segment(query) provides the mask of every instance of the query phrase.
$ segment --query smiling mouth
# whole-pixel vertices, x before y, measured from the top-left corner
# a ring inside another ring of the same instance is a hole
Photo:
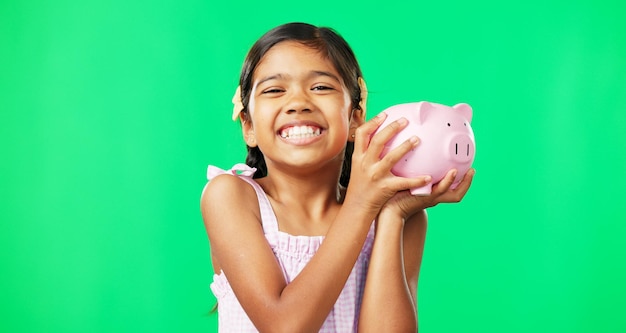
[[[295,139],[310,138],[318,136],[321,134],[321,128],[313,126],[291,126],[293,127],[288,127],[281,130],[278,134],[284,139]]]

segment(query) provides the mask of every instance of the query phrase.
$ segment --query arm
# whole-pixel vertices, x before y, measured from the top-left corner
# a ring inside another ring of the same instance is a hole
[[[359,332],[416,332],[417,326],[416,300],[415,295],[425,236],[426,222],[426,216],[423,211],[411,217],[409,221],[404,222],[403,218],[388,211],[383,211],[377,218],[376,234],[369,267],[360,318],[359,327]]]
[[[428,222],[428,218],[426,210],[422,210],[411,217],[404,225],[403,238],[403,254],[405,269],[405,276],[411,296],[417,312],[417,295],[419,274],[424,250],[427,228]]]
[[[406,192],[397,194],[383,208],[377,219],[377,229],[366,284],[359,323],[359,332],[417,332],[417,285],[424,247],[427,224],[427,215],[424,209],[442,202],[459,202],[470,187],[473,174],[473,169],[465,177],[462,183],[454,190],[449,189],[456,174],[452,170],[441,182],[433,187],[433,193],[428,197],[412,196]]]
[[[207,186],[202,197],[202,211],[210,243],[215,268],[223,271],[240,303],[259,331],[313,332],[318,331],[333,306],[343,287],[359,254],[374,215],[369,216],[360,209],[343,210],[331,227],[323,244],[316,255],[295,280],[287,284],[277,261],[263,234],[256,197],[253,189],[243,181],[235,177],[226,175],[214,178]],[[250,207],[238,203],[246,202]]]
[[[370,136],[383,121],[384,117],[378,117],[357,129],[353,160],[352,179],[343,204],[337,216],[333,221],[319,250],[299,275],[289,285],[285,282],[281,269],[263,234],[256,197],[253,189],[242,180],[227,175],[214,178],[206,187],[202,197],[201,208],[210,242],[215,269],[223,271],[240,303],[259,331],[314,332],[318,331],[337,299],[359,255],[371,223],[387,200],[400,190],[425,185],[424,179],[404,179],[393,176],[390,170],[397,160],[413,147],[415,142],[408,142],[380,159],[383,144],[407,124],[395,123],[379,132],[370,140]]]

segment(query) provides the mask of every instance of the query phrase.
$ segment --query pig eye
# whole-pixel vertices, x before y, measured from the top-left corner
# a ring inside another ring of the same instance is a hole
[[[465,122],[464,125],[465,126],[467,126]]]
[[[449,123],[447,123],[447,126],[450,127],[452,125]]]

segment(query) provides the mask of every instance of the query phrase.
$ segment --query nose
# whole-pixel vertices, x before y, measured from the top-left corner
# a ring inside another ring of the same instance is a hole
[[[457,134],[452,137],[449,143],[448,148],[448,155],[452,161],[459,163],[465,163],[469,162],[473,159],[475,152],[475,144],[468,134]]]
[[[312,103],[308,96],[306,92],[298,91],[294,91],[291,95],[285,106],[286,113],[292,113],[311,112],[313,108]]]

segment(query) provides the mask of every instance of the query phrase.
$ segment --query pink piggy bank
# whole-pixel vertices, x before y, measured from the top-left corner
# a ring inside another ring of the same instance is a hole
[[[475,152],[475,138],[470,124],[472,117],[472,109],[468,104],[462,103],[451,107],[439,104],[426,102],[419,102],[394,105],[383,111],[388,116],[379,128],[383,128],[388,124],[402,117],[407,118],[410,124],[385,144],[382,156],[414,135],[420,138],[419,144],[405,155],[392,169],[392,173],[398,176],[414,178],[420,176],[429,175],[433,178],[431,183],[423,187],[411,189],[412,195],[429,195],[432,190],[432,185],[440,181],[450,169],[455,168],[459,171],[451,187],[455,189],[473,163]]]

